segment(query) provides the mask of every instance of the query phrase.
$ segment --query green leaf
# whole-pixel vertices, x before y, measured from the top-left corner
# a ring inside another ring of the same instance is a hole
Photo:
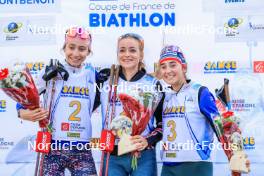
[[[53,130],[51,124],[50,124],[47,126],[48,132],[52,133]]]

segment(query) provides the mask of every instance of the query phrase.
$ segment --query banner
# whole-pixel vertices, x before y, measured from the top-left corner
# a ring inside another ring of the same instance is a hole
[[[98,70],[118,63],[117,56],[117,41],[120,36],[126,33],[136,33],[144,37],[144,62],[148,73],[153,72],[154,63],[158,62],[161,49],[165,44],[173,44],[181,47],[186,58],[188,68],[187,77],[196,82],[208,87],[213,95],[215,89],[223,85],[224,78],[228,78],[230,82],[230,91],[232,107],[241,118],[241,123],[243,130],[244,146],[251,162],[251,171],[250,175],[261,176],[264,160],[260,149],[264,147],[263,135],[263,125],[264,110],[263,93],[264,75],[263,34],[264,14],[260,9],[264,9],[264,1],[260,0],[224,0],[220,1],[206,0],[187,1],[167,0],[62,0],[0,0],[0,69],[10,64],[23,65],[28,66],[34,78],[36,78],[40,70],[44,69],[50,58],[64,60],[65,56],[62,49],[65,38],[65,30],[71,26],[81,26],[87,28],[92,34],[92,55],[86,58],[87,68],[91,65]],[[26,121],[22,122],[17,116],[16,103],[0,91],[0,176],[22,176],[33,175],[36,157],[36,153],[28,147],[28,143],[34,141],[39,124]],[[214,176],[226,176],[230,175],[226,157],[222,150],[215,150],[212,155],[214,164]],[[100,106],[92,115],[92,137],[97,139],[100,135],[102,126],[101,109]],[[160,173],[162,164],[160,157],[160,144],[156,146],[158,172]],[[100,161],[101,152],[93,150],[93,155],[98,172]],[[246,44],[236,42],[259,41],[257,45],[253,47],[251,54]],[[242,70],[249,66],[249,55],[254,59],[252,70]],[[66,176],[71,175],[67,169]],[[217,42],[231,42],[229,43],[215,43]]]
[[[96,0],[91,0],[89,4],[89,27],[101,27],[105,28],[118,27],[124,28],[127,27],[152,27],[171,26],[175,26],[176,20],[175,12],[174,11],[175,7],[175,3],[170,1],[163,1],[159,0],[154,2],[134,1],[115,0],[109,1],[105,1],[103,2],[99,0],[95,1]]]

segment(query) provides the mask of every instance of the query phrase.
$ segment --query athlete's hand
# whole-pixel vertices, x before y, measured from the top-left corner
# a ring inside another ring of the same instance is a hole
[[[137,150],[140,151],[144,150],[148,145],[148,144],[147,140],[143,137],[139,135],[134,135],[136,136],[132,136],[131,139],[132,144],[135,144],[137,146]]]
[[[239,172],[232,171],[232,176],[241,176],[241,173]],[[246,166],[249,170],[250,173],[250,161],[248,158],[246,161]]]
[[[48,117],[48,111],[43,109],[44,108],[36,108],[38,109],[31,110],[25,109],[21,109],[19,110],[20,116],[21,119],[34,122],[39,121]]]
[[[246,166],[249,170],[250,173],[250,160],[248,158],[246,161]]]

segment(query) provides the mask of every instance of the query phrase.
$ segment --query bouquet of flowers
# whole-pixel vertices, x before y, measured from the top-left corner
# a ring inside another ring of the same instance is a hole
[[[156,91],[144,91],[140,88],[136,89],[136,88],[123,93],[119,93],[118,96],[123,106],[123,108],[125,116],[129,118],[132,122],[132,136],[136,135],[140,135],[145,129],[158,104],[161,99],[162,95],[160,92]],[[122,145],[122,143],[118,145],[118,155],[126,153],[131,152],[131,149],[136,148],[132,146],[130,148],[126,145]],[[132,163],[132,167],[134,170],[137,166],[137,157],[139,156],[139,152],[134,151],[133,156]],[[123,143],[125,144],[129,144],[129,138],[127,138],[127,141]],[[122,140],[122,136],[120,140],[121,142]]]
[[[118,150],[118,155],[121,155],[130,152],[135,151],[137,147],[131,143],[130,139],[132,132],[132,125],[133,123],[131,119],[126,116],[121,115],[119,116],[114,118],[111,123],[111,129],[114,133],[114,134],[120,138],[120,140],[118,144],[119,145]]]
[[[213,119],[216,125],[216,130],[218,134],[218,137],[223,146],[224,151],[229,161],[229,165],[233,176],[238,176],[242,174],[240,173],[248,173],[249,171],[249,167],[247,167],[248,163],[247,157],[243,150],[243,142],[242,133],[239,127],[240,119],[239,117],[235,116],[234,112],[231,109],[229,93],[228,86],[229,80],[225,79],[224,85],[220,90],[216,90],[216,94],[218,98],[222,103],[224,105],[227,107],[228,111],[222,113],[221,116],[217,116]]]
[[[27,67],[23,67],[17,66],[11,70],[6,68],[1,70],[0,71],[0,89],[1,89],[11,98],[15,101],[22,105],[24,107],[28,109],[34,109],[39,107],[39,97],[38,92],[32,77]],[[46,127],[48,121],[47,119],[39,121],[39,124],[41,128]]]

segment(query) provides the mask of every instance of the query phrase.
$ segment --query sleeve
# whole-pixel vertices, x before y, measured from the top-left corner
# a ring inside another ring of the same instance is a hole
[[[205,87],[201,87],[199,91],[198,97],[199,103],[199,107],[201,112],[209,121],[213,121],[213,117],[214,115],[218,115],[219,113],[215,103],[215,99],[211,92]]]
[[[164,92],[162,92],[162,97],[154,113],[154,114],[156,121],[156,128],[146,137],[147,143],[148,141],[149,146],[155,146],[157,142],[159,142],[162,138],[162,117],[163,103],[165,96]],[[160,83],[158,81],[157,85],[158,91],[161,91],[162,89],[162,87]]]
[[[17,103],[16,106],[16,110],[18,111],[22,109],[25,109],[21,104]]]
[[[198,94],[198,98],[200,111],[208,120],[213,129],[217,136],[218,136],[218,134],[215,127],[214,121],[214,117],[218,116],[220,115],[215,103],[215,99],[211,92],[205,87],[201,87]]]

